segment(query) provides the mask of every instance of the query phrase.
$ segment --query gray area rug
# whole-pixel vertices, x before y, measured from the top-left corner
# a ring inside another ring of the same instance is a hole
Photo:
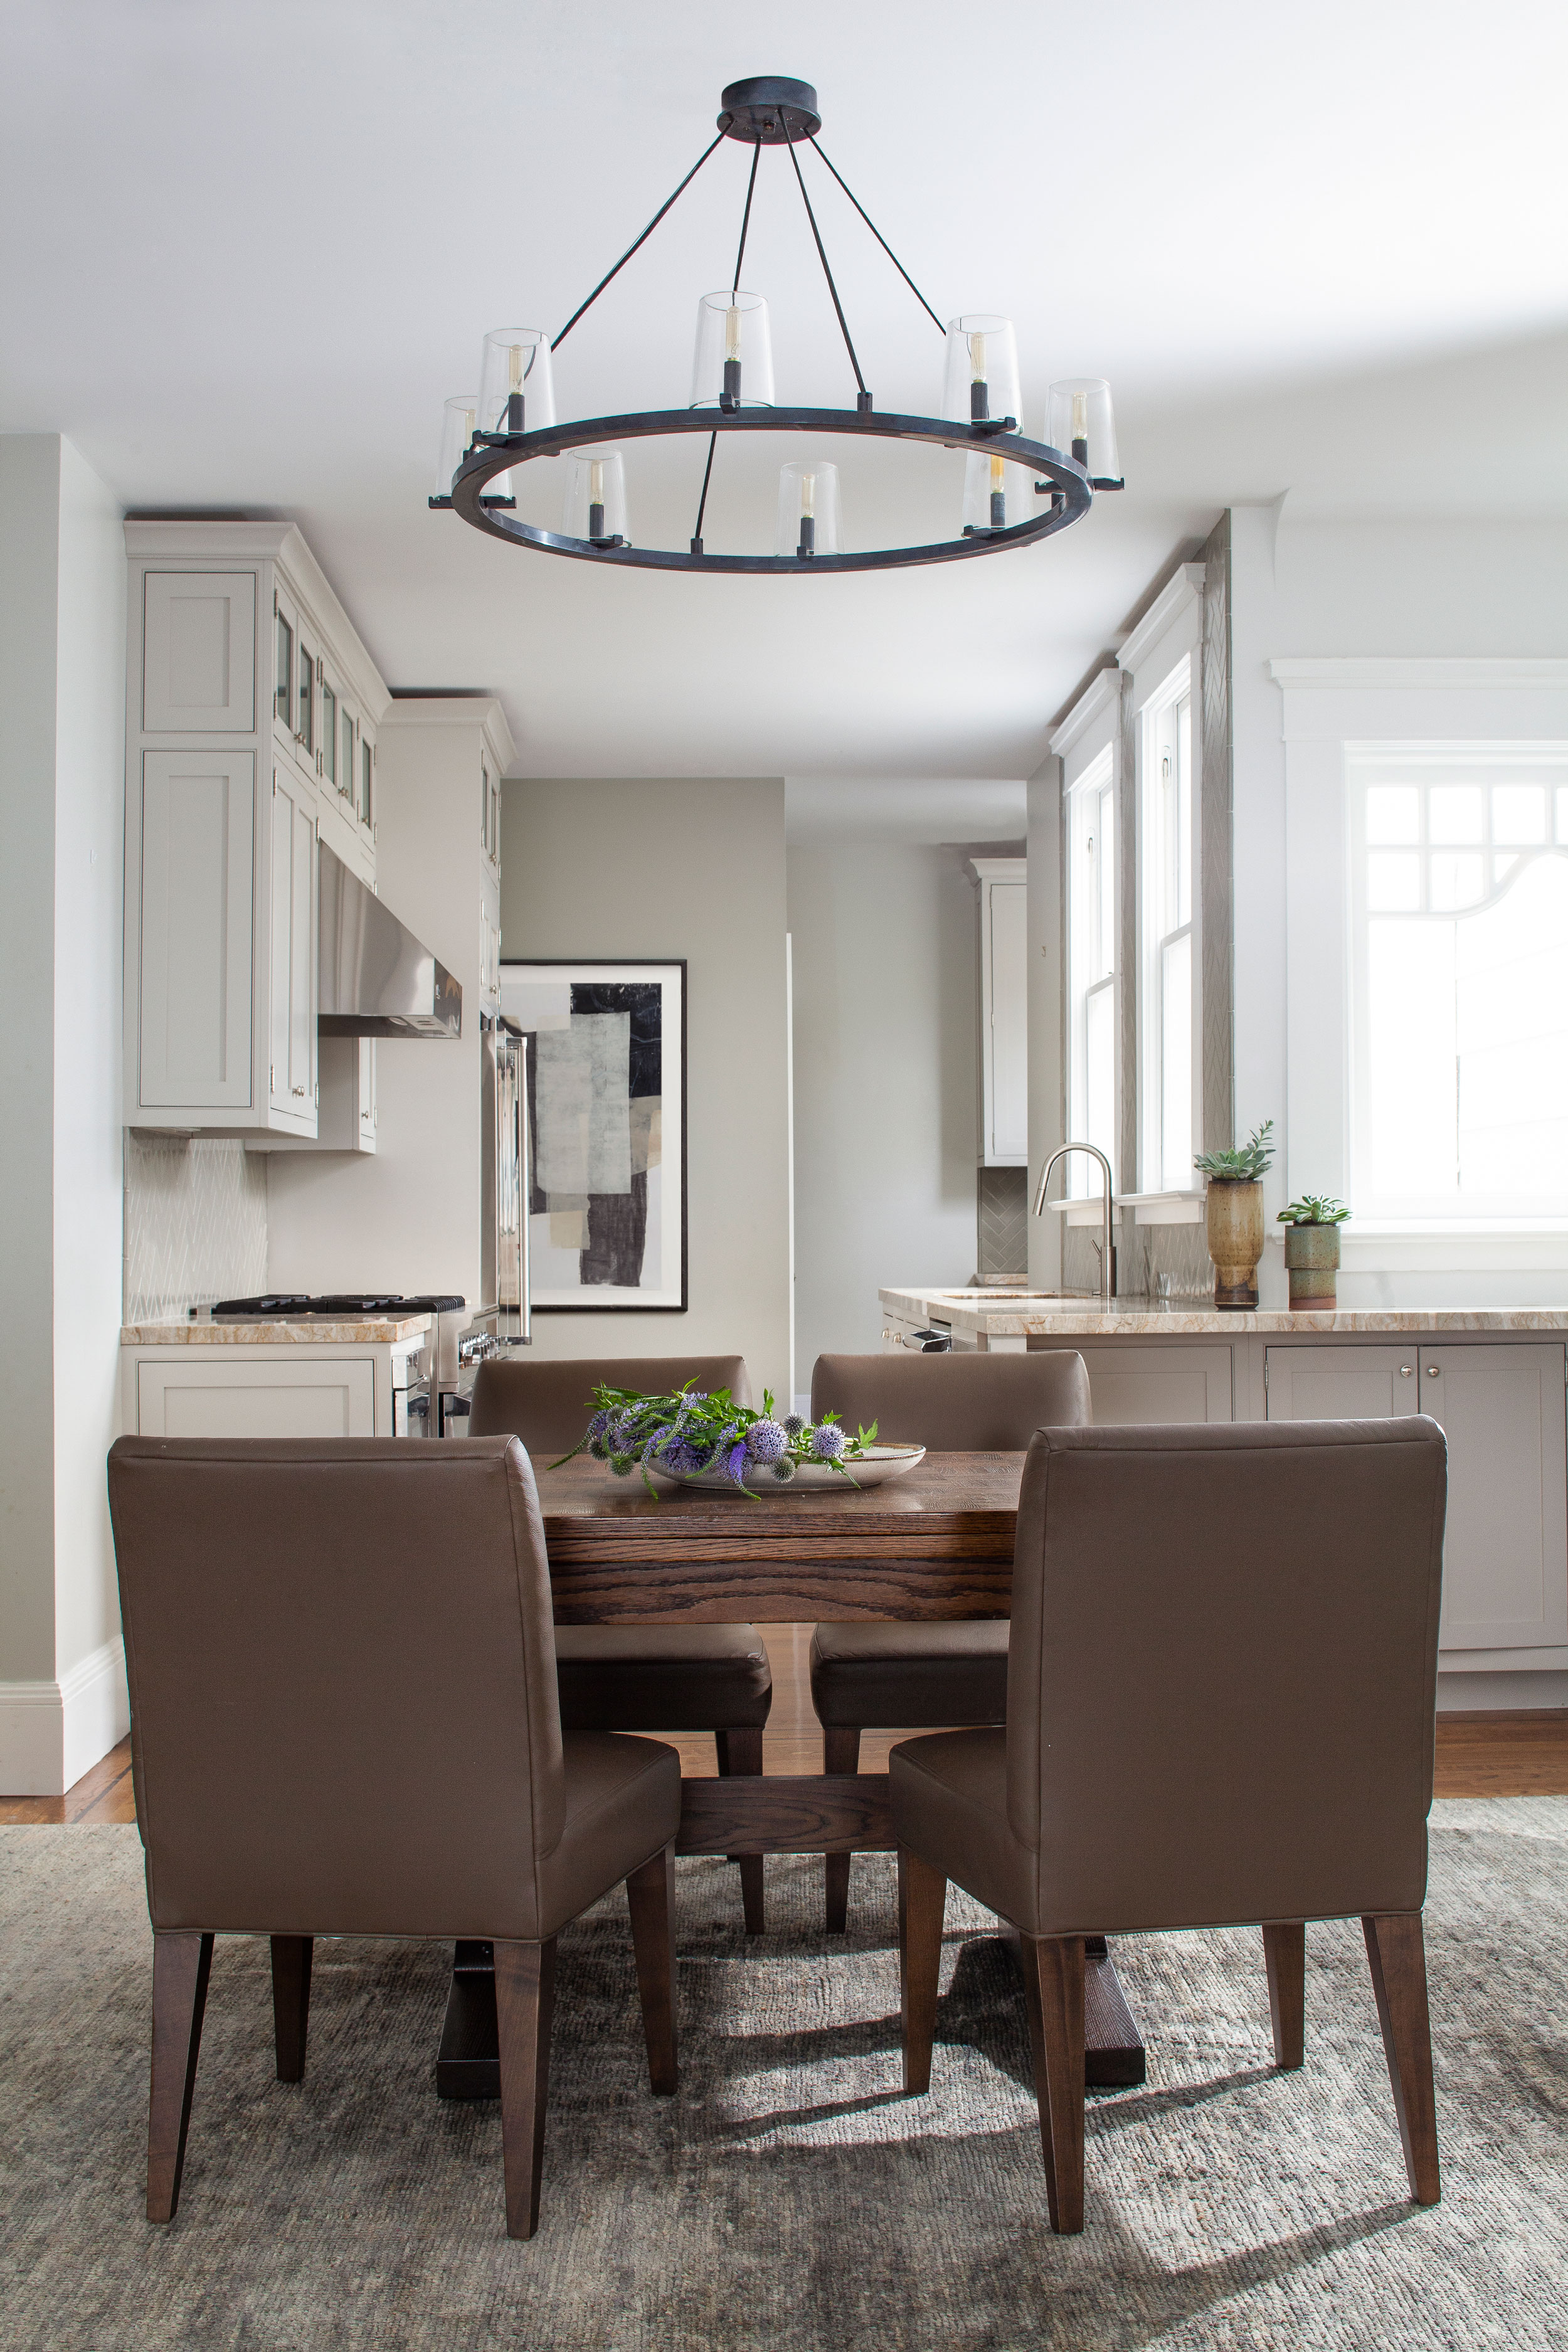
[[[504,2239],[499,2109],[439,2104],[431,2086],[448,1957],[435,1947],[318,1943],[308,2077],[297,2087],[274,2081],[265,1944],[218,1940],[180,2215],[166,2230],[142,2218],[151,1944],[134,1830],[0,1829],[0,2341],[9,2352],[234,2347],[234,2352],[527,2347],[559,2352],[693,2352],[702,2347],[1011,2347],[1568,2346],[1568,1799],[1438,1803],[1427,1917],[1445,2201],[1430,2212],[1410,2208],[1358,1927],[1310,1929],[1306,2069],[1273,2074],[1260,1941],[1255,1932],[1121,1939],[1116,1957],[1150,2047],[1149,2084],[1089,2102],[1086,2233],[1064,2242],[1050,2235],[1018,1983],[982,1908],[952,1895],[932,2093],[900,2097],[891,1864],[858,1864],[848,1939],[823,1938],[819,1864],[769,1864],[770,1936],[750,1944],[740,1932],[737,1874],[718,1861],[679,1867],[682,2088],[673,2102],[647,2094],[624,1900],[611,1897],[563,1938],[541,2233],[526,2246]]]

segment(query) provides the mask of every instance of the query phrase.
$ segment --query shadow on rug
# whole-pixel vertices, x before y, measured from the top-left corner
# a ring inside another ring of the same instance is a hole
[[[499,2109],[438,2103],[431,2087],[450,1948],[356,1941],[317,1943],[308,2077],[297,2087],[274,2081],[266,1943],[218,1939],[179,2219],[162,2231],[142,2219],[151,1944],[134,1830],[0,1829],[0,2059],[7,2124],[0,2154],[0,2338],[8,2352],[708,2352],[708,2347],[941,2347],[942,2352],[1142,2347],[1568,2347],[1568,1799],[1436,1804],[1427,1925],[1445,2201],[1426,2213],[1410,2207],[1358,1925],[1309,1930],[1307,2066],[1289,2077],[1272,2072],[1261,1942],[1256,1932],[1119,1938],[1115,1957],[1150,2050],[1146,2084],[1090,2098],[1085,2235],[1063,2242],[1049,2233],[1019,1982],[984,1909],[952,1892],[931,2094],[900,2097],[891,1862],[858,1863],[848,1937],[821,1935],[821,1865],[807,1858],[769,1864],[770,1935],[743,1937],[736,1873],[719,1861],[678,1868],[682,2089],[659,2102],[647,2092],[623,1896],[610,1897],[562,1937],[541,2232],[526,2246],[504,2239]]]

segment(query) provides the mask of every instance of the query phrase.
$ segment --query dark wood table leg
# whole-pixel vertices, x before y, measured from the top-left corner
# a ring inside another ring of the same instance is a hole
[[[893,1851],[887,1774],[732,1777],[686,1780],[677,1853],[728,1855]],[[492,1951],[489,1942],[458,1941],[437,2068],[437,2094],[447,2098],[498,2098],[500,2082]],[[1093,2088],[1129,2087],[1145,2081],[1145,2051],[1103,1937],[1085,1938],[1085,2021],[1086,2086]]]

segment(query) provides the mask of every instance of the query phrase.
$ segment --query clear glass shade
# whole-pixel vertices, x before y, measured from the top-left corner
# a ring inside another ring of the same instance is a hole
[[[436,495],[444,498],[450,496],[453,477],[467,453],[475,429],[478,411],[478,394],[467,394],[448,398],[444,404]]]
[[[965,313],[948,323],[942,416],[950,421],[971,422],[1010,417],[1021,424],[1022,409],[1016,337],[1012,321],[1005,317]]]
[[[841,520],[837,467],[832,463],[810,459],[784,465],[780,471],[774,552],[780,557],[808,561],[816,556],[842,551]]]
[[[983,532],[1011,528],[1033,518],[1037,509],[1033,489],[1032,469],[1004,462],[1000,456],[976,448],[966,455],[963,519],[964,532]]]
[[[621,450],[610,447],[594,447],[565,452],[566,477],[563,525],[565,536],[586,541],[629,540],[624,465]]]
[[[556,422],[549,338],[544,330],[522,328],[494,330],[484,337],[479,401],[479,429],[489,433],[540,430]]]
[[[1104,379],[1064,379],[1049,387],[1045,438],[1047,445],[1082,464],[1092,479],[1118,480],[1121,478],[1110,385]]]
[[[743,291],[719,291],[703,296],[699,304],[690,406],[728,408],[774,404],[774,385],[768,306],[764,298]]]

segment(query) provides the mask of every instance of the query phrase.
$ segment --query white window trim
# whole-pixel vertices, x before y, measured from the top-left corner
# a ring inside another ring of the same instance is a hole
[[[1107,763],[1113,793],[1119,793],[1119,726],[1121,672],[1115,666],[1103,668],[1050,737],[1050,751],[1062,759],[1067,858],[1065,973],[1068,1013],[1065,1082],[1067,1131],[1070,1138],[1081,1135],[1087,1078],[1079,1017],[1079,951],[1082,903],[1077,886],[1088,795],[1104,787]],[[1117,937],[1112,985],[1113,1033],[1116,1042],[1116,1094],[1120,1103],[1122,1082],[1121,1044],[1125,942]],[[1074,1198],[1100,1192],[1088,1161],[1076,1155],[1063,1168],[1067,1193]],[[1121,896],[1119,878],[1114,898],[1119,919]],[[1119,864],[1123,854],[1119,824],[1116,854]],[[1113,1173],[1120,1175],[1112,1151]]]
[[[1349,1186],[1351,995],[1349,759],[1359,752],[1425,754],[1444,746],[1516,751],[1528,743],[1558,746],[1568,740],[1568,660],[1553,658],[1279,658],[1267,666],[1282,692],[1286,777],[1285,840],[1287,931],[1287,1195],[1310,1190],[1347,1195]],[[1568,1268],[1568,1220],[1355,1223],[1344,1229],[1346,1272],[1445,1271]]]
[[[1190,920],[1192,990],[1191,1016],[1192,1132],[1195,1150],[1202,1149],[1202,973],[1203,970],[1201,855],[1202,769],[1198,651],[1194,644],[1137,703],[1137,922],[1136,974],[1139,995],[1138,1055],[1140,1186],[1146,1194],[1165,1189],[1161,1124],[1162,1055],[1157,1009],[1161,1001],[1158,965],[1160,943],[1147,912],[1160,897],[1157,869],[1161,827],[1153,806],[1158,780],[1152,751],[1157,719],[1185,695],[1191,700],[1191,778],[1190,782],[1192,903]]]

